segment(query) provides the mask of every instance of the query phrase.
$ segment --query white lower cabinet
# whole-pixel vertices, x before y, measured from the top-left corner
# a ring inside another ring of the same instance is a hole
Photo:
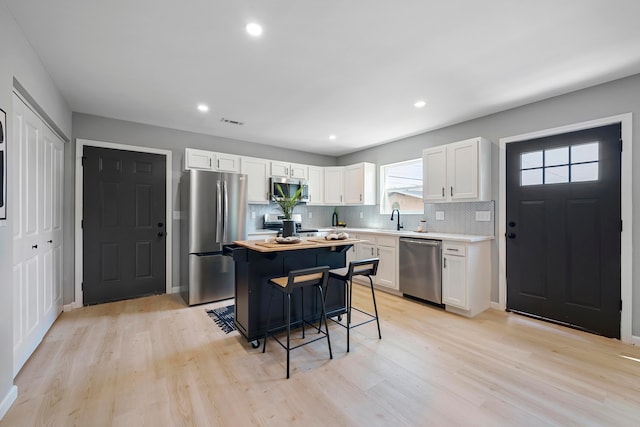
[[[486,241],[473,243],[464,243],[443,241],[442,276],[442,284],[443,300],[446,310],[469,317],[472,317],[490,307],[491,264],[490,255],[490,243]]]
[[[377,274],[374,279],[374,284],[395,290],[399,290],[397,270],[398,261],[397,256],[398,238],[389,236],[372,234],[357,234],[359,238],[368,242],[357,244],[357,259],[363,259],[375,257],[379,258],[379,262]],[[364,278],[358,278],[359,281],[365,280],[368,284],[368,279]]]

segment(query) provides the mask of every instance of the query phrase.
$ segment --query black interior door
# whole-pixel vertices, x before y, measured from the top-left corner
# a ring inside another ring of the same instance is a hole
[[[506,148],[507,204],[507,309],[530,314],[571,325],[609,337],[620,337],[620,315],[621,151],[620,124],[508,144]]]
[[[166,216],[166,161],[163,155],[86,146],[83,155],[83,301],[85,305],[124,299],[165,292],[166,284],[165,220]]]

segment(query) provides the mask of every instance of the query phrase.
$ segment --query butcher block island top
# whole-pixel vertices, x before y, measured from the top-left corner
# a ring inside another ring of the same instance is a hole
[[[327,240],[320,237],[310,238],[302,239],[297,243],[278,243],[272,239],[265,241],[248,240],[238,241],[234,241],[235,244],[258,252],[276,252],[296,250],[316,248],[344,246],[351,245],[367,241],[366,240],[351,238],[336,240]]]

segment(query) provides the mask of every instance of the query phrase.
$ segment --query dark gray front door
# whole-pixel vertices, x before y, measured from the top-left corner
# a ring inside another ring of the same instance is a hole
[[[166,266],[165,238],[166,198],[166,161],[163,155],[85,146],[83,156],[83,295],[85,305],[130,298],[146,295],[164,293],[166,288],[165,270]]]
[[[610,337],[620,337],[620,313],[621,153],[620,124],[527,141],[506,144],[507,178],[507,240],[507,309],[543,317]]]

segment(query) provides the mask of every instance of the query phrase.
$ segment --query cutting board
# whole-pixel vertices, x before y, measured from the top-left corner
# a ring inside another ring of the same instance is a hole
[[[356,238],[336,239],[330,240],[322,238],[316,238],[312,239],[308,239],[306,240],[325,244],[338,243],[345,244],[351,242],[360,242],[361,240]]]
[[[305,240],[298,243],[292,243],[282,244],[273,242],[256,242],[255,245],[270,248],[284,249],[287,248],[295,248],[304,247],[317,246],[317,242],[310,242],[309,240]]]

